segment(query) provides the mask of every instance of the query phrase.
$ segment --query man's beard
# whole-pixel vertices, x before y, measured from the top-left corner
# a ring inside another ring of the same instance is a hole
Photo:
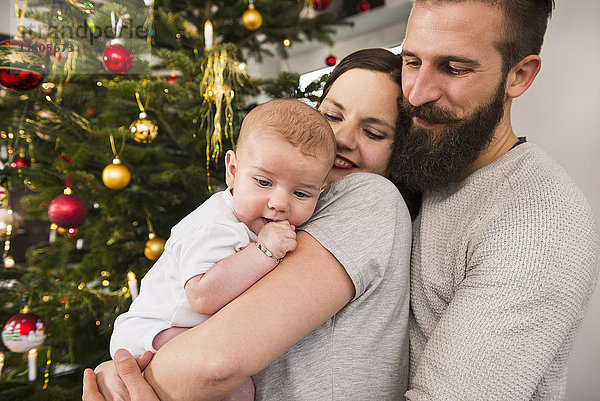
[[[489,102],[479,107],[470,115],[462,119],[457,118],[453,112],[428,104],[416,107],[411,105],[406,99],[399,104],[400,119],[398,129],[399,134],[395,142],[389,166],[390,179],[396,183],[412,190],[423,191],[446,185],[451,182],[458,181],[467,168],[476,160],[479,155],[491,142],[496,128],[504,115],[505,79],[503,79]],[[414,116],[432,123],[446,124],[442,131],[432,131],[411,123]]]

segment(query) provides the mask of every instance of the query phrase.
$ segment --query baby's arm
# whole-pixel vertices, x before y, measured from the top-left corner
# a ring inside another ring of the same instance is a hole
[[[275,267],[277,263],[276,259],[282,258],[286,253],[295,249],[296,245],[296,234],[293,227],[287,221],[271,222],[263,227],[258,236],[257,241],[263,244],[267,249],[273,253],[273,258],[266,256],[253,242],[240,251],[218,262],[204,274],[195,276],[188,280],[184,287],[189,304],[196,313],[211,315],[215,313],[246,290]]]

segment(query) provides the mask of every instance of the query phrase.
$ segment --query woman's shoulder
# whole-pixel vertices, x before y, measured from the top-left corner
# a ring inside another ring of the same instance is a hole
[[[369,199],[377,199],[380,201],[386,199],[392,202],[402,200],[400,193],[394,184],[386,178],[377,174],[364,172],[349,174],[335,181],[326,188],[321,195],[320,199],[320,203],[330,202],[336,199],[360,198],[365,203],[369,203]]]

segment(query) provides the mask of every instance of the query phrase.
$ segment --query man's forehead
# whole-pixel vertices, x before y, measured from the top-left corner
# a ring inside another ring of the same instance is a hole
[[[502,28],[502,15],[500,9],[484,3],[475,1],[456,3],[431,3],[423,4],[417,3],[414,7],[408,22],[406,35],[403,45],[403,51],[411,53],[434,53],[438,56],[472,59],[483,51],[494,51]]]

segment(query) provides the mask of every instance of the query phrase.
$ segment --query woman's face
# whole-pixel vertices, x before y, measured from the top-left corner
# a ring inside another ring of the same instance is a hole
[[[353,172],[368,172],[385,175],[390,156],[395,135],[395,129],[398,113],[397,100],[400,95],[400,88],[391,77],[384,73],[360,69],[352,69],[339,76],[331,86],[328,93],[319,106],[318,109],[330,123],[336,138],[337,152],[334,164],[325,182],[330,183],[341,177]]]

